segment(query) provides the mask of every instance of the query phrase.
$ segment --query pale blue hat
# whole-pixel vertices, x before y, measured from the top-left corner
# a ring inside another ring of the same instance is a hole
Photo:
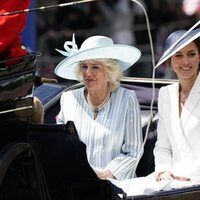
[[[55,74],[58,76],[66,79],[77,80],[77,78],[75,74],[75,69],[79,62],[85,60],[92,59],[96,59],[107,58],[116,59],[119,63],[122,71],[126,70],[134,64],[140,58],[141,54],[140,50],[135,47],[127,45],[119,44],[114,44],[112,39],[111,38],[99,35],[90,37],[84,41],[79,50],[78,48],[73,35],[73,37],[72,41],[66,41],[64,45],[64,48],[66,51],[55,49],[63,55],[67,57],[56,66],[55,70]]]

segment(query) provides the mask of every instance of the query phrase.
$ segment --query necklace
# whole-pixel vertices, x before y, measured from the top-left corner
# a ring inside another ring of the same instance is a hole
[[[109,91],[106,97],[102,102],[102,104],[101,102],[98,106],[94,106],[91,101],[89,94],[87,95],[87,99],[88,103],[92,109],[94,114],[94,118],[95,120],[98,115],[100,109],[104,107],[104,106],[107,102],[109,98],[111,93],[109,89]]]
[[[181,91],[180,94],[180,100],[183,105],[184,105],[188,97],[189,93],[188,92],[185,96]]]
[[[181,99],[181,103],[184,104],[187,98],[187,96],[183,96]]]
[[[190,91],[191,90],[184,90],[187,92],[183,92],[181,85],[179,87],[179,98],[180,104],[182,107],[185,103],[189,95]]]

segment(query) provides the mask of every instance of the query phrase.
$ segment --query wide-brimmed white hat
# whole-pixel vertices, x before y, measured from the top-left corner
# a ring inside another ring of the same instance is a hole
[[[66,41],[64,44],[64,48],[66,51],[55,49],[63,55],[67,57],[56,66],[55,70],[55,74],[58,76],[66,79],[77,80],[77,78],[75,74],[75,68],[80,61],[91,59],[99,59],[104,58],[102,59],[108,58],[115,59],[119,62],[122,72],[130,67],[140,58],[141,54],[140,50],[135,47],[127,45],[119,44],[114,44],[112,39],[108,37],[102,36],[99,35],[90,37],[84,41],[79,50],[78,48],[73,35],[73,37],[72,41]]]
[[[155,67],[156,68],[166,61],[172,56],[180,50],[199,37],[200,37],[200,28],[196,29],[194,29],[190,31],[184,30],[178,30],[171,33],[167,38],[166,43],[165,41],[164,51],[161,57]]]

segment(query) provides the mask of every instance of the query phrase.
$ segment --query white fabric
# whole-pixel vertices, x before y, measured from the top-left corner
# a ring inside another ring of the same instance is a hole
[[[61,110],[57,118],[57,123],[65,123],[69,120],[74,121],[76,127],[80,138],[87,146],[87,151],[88,161],[95,170],[110,170],[117,179],[121,180],[133,177],[137,158],[142,147],[142,139],[141,122],[139,105],[134,91],[120,87],[112,93],[110,99],[100,111],[95,121],[93,118],[93,112],[87,103],[84,96],[84,88],[79,89],[66,92],[63,93],[61,97]]]
[[[118,187],[119,187],[126,193],[127,197],[133,197],[139,195],[151,195],[156,194],[156,192],[164,191],[168,191],[176,189],[185,188],[189,187],[194,186],[200,185],[200,180],[188,181],[168,180],[170,181],[155,181],[155,178],[153,173],[146,177],[144,177],[134,178],[120,181],[113,179],[109,179],[110,181]]]
[[[158,140],[154,149],[156,169],[157,172],[168,171],[173,171],[177,175],[187,177],[194,179],[200,177],[200,76],[199,74],[188,97],[182,110],[181,116],[179,118],[179,83],[177,83],[164,87],[160,89],[158,102],[159,116],[158,126],[157,130],[158,134]]]

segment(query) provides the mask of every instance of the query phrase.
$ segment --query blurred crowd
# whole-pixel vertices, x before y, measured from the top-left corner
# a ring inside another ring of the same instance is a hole
[[[97,0],[97,1],[60,8],[50,9],[44,12],[37,12],[37,49],[43,54],[39,61],[39,65],[41,74],[47,77],[54,78],[54,69],[57,63],[63,58],[55,49],[63,49],[64,42],[72,39],[72,34],[75,33],[76,41],[79,47],[83,40],[91,35],[100,34],[113,38],[115,43],[130,44],[136,46],[142,51],[142,56],[138,63],[130,70],[124,73],[126,76],[147,77],[152,77],[152,60],[145,16],[141,7],[137,4],[130,0]],[[199,0],[193,0],[196,6],[189,0],[139,0],[147,11],[150,23],[152,37],[154,46],[155,58],[157,60],[161,54],[163,49],[163,43],[170,32],[176,29],[185,28],[189,28],[199,20]],[[156,71],[156,77],[163,78],[172,78],[173,76],[172,72],[164,65]],[[65,0],[51,0],[47,1],[41,0],[37,0],[37,6],[54,5],[69,2]]]

